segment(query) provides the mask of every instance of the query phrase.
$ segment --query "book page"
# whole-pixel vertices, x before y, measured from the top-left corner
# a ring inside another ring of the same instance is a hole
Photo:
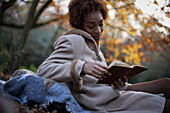
[[[132,67],[128,64],[117,60],[115,60],[107,67],[110,68],[113,66],[117,66],[126,67]]]
[[[131,66],[132,68],[136,67],[143,68],[147,69],[147,67],[140,65],[133,65]]]

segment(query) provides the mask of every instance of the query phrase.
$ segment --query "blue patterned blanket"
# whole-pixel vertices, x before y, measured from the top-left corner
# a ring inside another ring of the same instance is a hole
[[[21,70],[16,77],[16,73],[14,78],[13,74],[9,80],[5,82],[5,81],[0,80],[0,92],[11,98],[16,101],[22,104],[33,105],[37,104],[41,108],[47,108],[51,105],[56,104],[54,108],[53,106],[53,109],[57,109],[64,106],[68,112],[75,113],[89,113],[88,111],[84,111],[81,106],[80,106],[72,95],[69,89],[65,86],[57,82],[48,90],[46,92],[44,82],[42,77],[38,76],[34,73],[26,70]]]

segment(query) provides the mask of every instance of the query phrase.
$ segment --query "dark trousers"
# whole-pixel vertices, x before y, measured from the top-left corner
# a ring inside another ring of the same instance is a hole
[[[158,94],[163,93],[166,99],[165,107],[164,108],[164,112],[162,113],[170,113],[170,78],[163,78],[161,79],[160,79],[152,81],[140,83],[133,84],[128,86],[127,90],[136,91],[148,92],[149,93]]]

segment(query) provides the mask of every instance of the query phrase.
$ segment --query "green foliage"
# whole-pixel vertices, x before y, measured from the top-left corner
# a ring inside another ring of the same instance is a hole
[[[27,67],[25,66],[20,66],[20,69],[26,69],[32,71],[36,73],[37,69],[37,67],[32,64]]]
[[[8,68],[8,63],[10,59],[9,58],[10,56],[7,50],[7,47],[6,49],[2,42],[0,42],[0,71],[5,72]]]
[[[151,65],[149,62],[146,62],[144,63],[146,67],[148,67],[149,70],[146,71],[136,76],[129,80],[130,83],[139,83],[141,82],[154,80],[162,78],[168,78],[166,77],[170,78],[170,69],[169,71],[170,63],[170,57],[168,53],[170,52],[170,48],[168,51],[157,52],[153,52],[152,54],[152,58],[153,62]]]

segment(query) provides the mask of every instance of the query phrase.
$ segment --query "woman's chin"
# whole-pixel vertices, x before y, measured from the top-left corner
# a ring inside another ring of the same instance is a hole
[[[100,37],[94,37],[94,40],[97,42],[95,43],[99,43],[100,39]]]

